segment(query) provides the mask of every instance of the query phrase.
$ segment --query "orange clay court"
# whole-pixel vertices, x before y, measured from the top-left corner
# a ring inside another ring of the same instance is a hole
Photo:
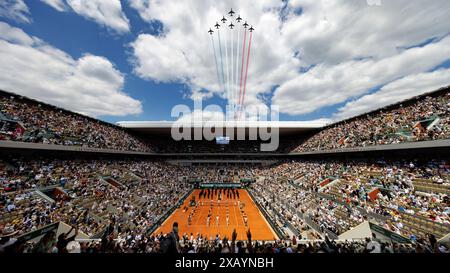
[[[228,198],[226,194],[222,194],[222,199],[218,202],[218,193],[214,197],[206,198],[199,198],[200,190],[196,188],[180,207],[175,210],[172,214],[154,233],[154,234],[171,232],[173,222],[178,222],[180,236],[186,232],[189,236],[192,232],[195,236],[198,233],[215,238],[216,234],[220,234],[221,238],[225,236],[230,238],[234,228],[237,234],[237,240],[246,240],[246,232],[249,227],[252,235],[252,240],[273,240],[278,238],[269,225],[251,198],[246,190],[238,189],[239,193],[239,198]],[[188,226],[188,218],[195,206],[189,206],[193,197],[195,197],[195,201],[199,203],[191,219],[191,224]],[[209,226],[207,226],[207,215],[211,207],[212,215]],[[239,204],[242,204],[243,211],[247,218],[248,228],[244,223],[244,217]],[[229,218],[229,222],[228,227],[226,222],[227,208],[226,204],[228,204]],[[218,226],[216,223],[216,216],[219,216]],[[211,206],[211,199],[213,205]]]

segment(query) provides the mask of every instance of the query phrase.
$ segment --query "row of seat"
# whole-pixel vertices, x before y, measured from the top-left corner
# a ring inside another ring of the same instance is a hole
[[[432,193],[440,193],[450,195],[450,186],[442,184],[438,184],[431,180],[422,178],[416,178],[414,179],[413,180],[413,185],[415,189],[415,190]]]
[[[437,237],[442,237],[446,235],[446,234],[450,232],[450,225],[446,225],[431,221],[425,218],[416,215],[412,215],[405,213],[400,213],[400,216],[404,223],[405,223],[414,227],[422,230],[425,232],[437,235]]]
[[[349,217],[348,216],[347,212],[341,207],[337,207],[334,211],[336,216],[340,219],[344,220],[344,221],[349,223],[352,228],[355,227],[361,223]]]
[[[435,235],[440,238],[450,232],[450,227],[436,223],[430,220],[423,218],[422,219],[415,215],[404,214],[402,218],[402,222],[404,221],[405,229],[417,235],[425,235],[425,233],[430,233]],[[445,194],[449,194],[448,189],[444,189],[447,186],[429,183],[430,179],[426,181],[427,185],[422,185],[418,186],[417,183],[426,183],[422,180],[414,181],[418,187],[418,189],[422,188],[427,187],[435,192],[441,192]],[[325,194],[334,197],[336,201],[343,201],[343,196],[340,190],[340,186],[342,186],[342,182],[339,182],[331,187]],[[363,171],[359,177],[361,182],[368,185],[370,178],[374,178],[382,176],[382,171]],[[353,226],[358,224],[348,217],[341,209],[338,208],[334,210],[336,216],[345,221],[348,221]],[[343,182],[346,180],[342,180]]]
[[[443,194],[450,195],[450,189],[443,188],[438,186],[431,186],[415,183],[413,184],[416,191],[419,191],[429,193],[438,193]]]

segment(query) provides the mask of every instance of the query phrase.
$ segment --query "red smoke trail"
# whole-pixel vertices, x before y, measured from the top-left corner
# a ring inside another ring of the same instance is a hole
[[[246,42],[246,34],[247,32],[245,28],[244,35],[244,39],[242,53],[241,71],[240,76],[240,86],[239,97],[239,101],[238,105],[241,105],[242,86],[243,75],[244,65],[245,50]]]
[[[252,41],[252,32],[250,32],[249,46],[248,48],[247,57],[246,70],[245,74],[244,89],[242,99],[242,107],[244,104],[245,95],[246,89],[246,85],[248,72],[248,68],[250,59],[250,52]]]

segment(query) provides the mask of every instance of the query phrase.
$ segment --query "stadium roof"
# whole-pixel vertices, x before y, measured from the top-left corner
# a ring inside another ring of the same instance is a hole
[[[279,128],[280,135],[299,134],[304,134],[304,133],[343,123],[382,111],[387,111],[390,109],[398,107],[404,104],[412,103],[426,96],[437,96],[449,91],[450,86],[446,86],[433,91],[427,92],[420,95],[379,108],[353,117],[335,122],[330,122],[330,120],[322,119],[311,121],[221,121],[223,120],[216,121],[208,120],[198,121],[198,123],[183,123],[185,127],[196,128],[202,128],[207,122],[210,127],[212,122],[216,128],[255,128],[266,127]],[[175,122],[171,121],[120,121],[115,124],[119,126],[138,133],[149,134],[154,134],[169,135],[172,127]]]
[[[241,129],[270,128],[279,128],[280,135],[301,134],[322,128],[328,124],[324,121],[244,121],[202,121],[191,123],[177,123],[186,128],[194,128],[213,127],[224,130],[233,128],[236,129]],[[171,121],[122,121],[115,123],[119,126],[138,133],[163,135],[170,135],[172,126],[177,124]]]

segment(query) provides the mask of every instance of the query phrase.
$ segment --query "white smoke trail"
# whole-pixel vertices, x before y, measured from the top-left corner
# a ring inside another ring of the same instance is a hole
[[[234,37],[234,33],[233,29],[230,28],[231,36],[230,44],[231,50],[231,65],[230,84],[230,99],[229,104],[232,105],[233,105],[233,100],[234,94],[233,89],[234,91],[234,83],[233,85],[234,79],[234,42],[233,44]]]
[[[240,50],[240,44],[241,26],[239,25],[236,27],[238,28],[237,33],[236,55],[235,77],[235,105],[237,105],[237,99],[239,92],[239,86],[238,82],[239,78],[239,73],[238,75],[239,68]]]
[[[220,35],[220,30],[218,29],[217,31],[219,44],[220,56],[221,75],[221,77],[222,91],[225,92],[225,84],[224,69],[223,58],[222,49],[222,45]]]
[[[227,48],[228,40],[228,31],[225,31],[226,34],[224,43],[225,45],[225,58],[226,76],[226,96],[229,102],[230,95],[229,90],[229,74],[228,57],[228,46]],[[225,29],[227,28],[226,24],[224,24]]]

